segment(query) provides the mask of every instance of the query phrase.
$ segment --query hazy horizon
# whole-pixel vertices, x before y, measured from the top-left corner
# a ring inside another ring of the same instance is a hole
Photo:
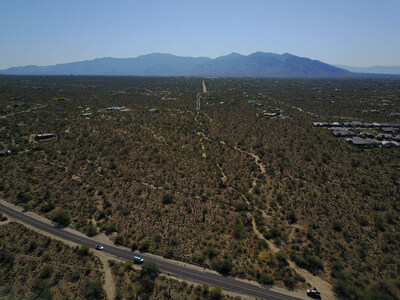
[[[179,56],[198,57],[202,56],[214,58],[234,52],[246,55],[256,52],[289,53],[298,56],[319,60],[329,64],[361,67],[380,66],[400,66],[400,42],[397,31],[400,26],[400,3],[394,0],[379,2],[370,0],[364,1],[337,1],[329,3],[314,1],[233,1],[204,1],[200,4],[184,0],[160,1],[121,1],[114,3],[103,1],[53,1],[45,0],[38,2],[18,0],[16,1],[3,1],[0,13],[0,25],[5,29],[0,34],[0,69],[18,66],[35,65],[42,66],[88,60],[106,57],[127,58],[154,53],[167,53]]]

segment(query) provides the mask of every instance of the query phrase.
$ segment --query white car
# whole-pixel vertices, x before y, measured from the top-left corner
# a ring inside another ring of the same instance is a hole
[[[95,248],[98,250],[103,250],[104,248],[102,245],[98,244],[97,244]]]
[[[134,263],[138,264],[142,264],[144,261],[144,259],[140,257],[136,256],[134,256]]]

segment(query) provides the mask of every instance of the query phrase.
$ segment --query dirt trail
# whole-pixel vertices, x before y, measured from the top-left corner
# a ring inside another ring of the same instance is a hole
[[[199,92],[196,97],[196,111],[199,112],[200,110],[201,100],[201,96]]]
[[[200,144],[201,142],[202,152],[203,150],[202,156],[203,158],[207,158],[207,153],[206,155],[205,147],[203,143],[203,139],[201,139]]]
[[[252,157],[259,168],[262,175],[266,173],[266,168],[264,164],[262,162],[259,156],[251,152],[246,151],[241,149],[236,146],[234,146],[234,149],[244,154],[246,154]],[[253,193],[253,191],[257,184],[257,178],[253,178],[252,185],[253,186],[249,189],[248,193]]]
[[[293,261],[289,260],[288,261],[290,267],[294,269],[294,270],[305,278],[307,283],[309,283],[314,289],[314,287],[323,295],[323,299],[333,300],[338,299],[334,296],[333,292],[333,289],[331,285],[331,284],[317,276],[312,275],[312,274],[305,270],[298,267]]]
[[[324,299],[332,300],[336,299],[333,293],[332,286],[326,281],[319,277],[312,275],[311,273],[304,269],[299,268],[294,262],[289,259],[288,260],[289,265],[298,273],[301,274],[312,287],[314,287],[324,295]],[[272,252],[276,253],[282,250],[271,241],[266,239],[258,229],[253,214],[248,211],[247,216],[251,218],[252,222],[252,228],[255,235],[259,238],[265,240]],[[241,149],[235,145],[233,148],[241,153],[249,156],[253,158],[260,171],[262,175],[266,174],[266,166],[261,160],[259,156],[251,152]],[[211,140],[202,132],[195,132],[202,137],[200,142],[203,150],[203,157],[207,157],[205,152],[205,148],[203,143],[203,139]],[[198,122],[197,117],[200,111],[200,101],[201,95],[197,94],[196,105],[197,114],[195,117],[195,121]],[[227,178],[222,169],[220,165],[217,162],[217,167],[218,167],[222,175],[221,179],[224,184],[226,182]],[[255,177],[252,182],[252,186],[249,190],[248,193],[252,194],[254,189],[257,184],[257,177]],[[250,203],[243,193],[239,192],[241,196],[250,208]],[[206,93],[206,87],[203,79],[203,92]],[[221,140],[220,144],[227,146],[226,142]],[[262,212],[264,219],[266,216],[265,212]]]
[[[16,112],[8,114],[5,115],[0,117],[2,119],[4,119],[10,116],[17,115],[15,114],[20,114],[30,112],[34,110],[35,110],[47,107],[49,105],[45,104],[47,105],[40,105],[36,107],[31,108],[26,110]]]
[[[315,287],[318,291],[322,293],[324,299],[333,300],[337,298],[334,295],[332,286],[328,282],[317,276],[312,275],[310,272],[297,266],[294,262],[289,259],[287,259],[290,266],[294,270],[305,278],[307,283],[308,283],[313,287]],[[281,249],[277,247],[274,243],[264,237],[259,231],[257,227],[254,219],[251,214],[253,230],[256,235],[261,239],[265,240],[270,248],[274,253],[278,253]]]
[[[279,252],[280,250],[273,242],[265,238],[262,234],[258,229],[256,224],[254,216],[250,213],[252,212],[247,212],[246,216],[247,215],[250,219],[251,218],[253,233],[259,238],[266,241],[271,251],[272,251],[275,253]],[[250,207],[250,203],[243,193],[239,192],[243,200],[247,203],[248,207]],[[253,188],[254,187],[250,188],[249,193]]]
[[[203,152],[202,155],[203,158],[207,158],[207,156],[203,140],[206,139],[208,139],[203,132],[196,132],[196,134],[201,136],[200,140],[200,144]],[[197,122],[197,119],[196,120]]]
[[[208,118],[211,123],[213,120],[213,119],[206,113],[203,114]]]
[[[221,179],[221,180],[225,185],[227,178],[227,177],[223,171],[220,165],[218,163],[216,164],[220,171],[222,176]]]
[[[319,117],[320,117],[320,116],[314,113],[307,111],[304,110],[300,108],[295,106],[291,106],[291,108],[296,109],[301,112],[303,112],[312,116]]]
[[[106,293],[108,299],[112,300],[115,299],[116,291],[116,283],[114,275],[112,273],[112,269],[110,265],[109,264],[109,259],[102,253],[99,252],[94,255],[98,256],[102,263],[104,268],[105,280],[103,287]]]
[[[317,276],[315,276],[306,270],[299,267],[292,261],[288,258],[287,260],[290,266],[298,273],[303,276],[310,285],[314,287],[324,295],[324,299],[336,299],[333,293],[332,286],[328,282]],[[253,215],[249,211],[248,215],[251,217],[252,221],[253,232],[261,239],[265,240],[272,251],[276,253],[280,251],[280,250],[272,241],[268,240],[262,235],[258,229]],[[266,174],[266,169],[265,165],[261,161],[260,157],[255,154],[241,149],[236,146],[235,145],[234,149],[244,154],[250,155],[254,160],[260,169],[261,174]],[[252,193],[254,188],[257,185],[256,178],[253,178],[252,186],[247,193]],[[250,205],[246,197],[242,193],[242,196],[245,200],[248,205]],[[266,214],[262,211],[265,220]],[[300,225],[295,227],[301,227]]]
[[[251,156],[260,169],[261,174],[265,174],[266,172],[266,168],[264,164],[262,162],[260,158],[260,157],[255,154],[251,152],[246,151],[241,149],[236,146],[234,146],[234,149],[240,152]],[[226,144],[225,142],[221,141],[220,141],[221,143]]]
[[[265,238],[260,232],[257,227],[254,217],[250,214],[250,216],[252,219],[252,225],[253,231],[258,237],[258,238],[262,239],[266,241],[270,249],[275,253],[279,252],[280,250],[274,243],[269,240],[265,239]]]

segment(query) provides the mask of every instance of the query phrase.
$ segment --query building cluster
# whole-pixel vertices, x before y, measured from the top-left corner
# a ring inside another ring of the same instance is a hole
[[[88,119],[94,114],[90,112],[88,112],[92,109],[89,107],[83,108],[82,106],[78,106],[77,108],[82,110],[80,116],[82,116],[80,117],[84,119]]]
[[[365,148],[381,147],[392,148],[400,148],[400,123],[368,123],[356,121],[350,122],[335,122],[331,123],[323,122],[313,122],[314,127],[326,128],[331,131],[334,136],[343,138],[348,142],[358,147]]]

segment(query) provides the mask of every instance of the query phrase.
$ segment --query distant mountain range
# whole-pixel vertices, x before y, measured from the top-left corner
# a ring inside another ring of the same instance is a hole
[[[85,61],[52,65],[53,66],[38,66],[32,65],[21,67],[12,67],[4,70],[0,70],[0,74],[9,75],[123,75],[146,76],[202,76],[225,77],[268,77],[291,78],[320,78],[343,77],[352,77],[354,74],[347,70],[318,61],[305,58],[286,53],[281,55],[272,53],[257,52],[247,56],[235,53],[213,59],[205,57],[182,57],[169,54],[154,53],[133,58],[113,58],[109,57]]]
[[[400,74],[400,66],[381,66],[361,67],[357,67],[341,65],[337,65],[335,66],[352,72],[361,73],[383,74]]]

